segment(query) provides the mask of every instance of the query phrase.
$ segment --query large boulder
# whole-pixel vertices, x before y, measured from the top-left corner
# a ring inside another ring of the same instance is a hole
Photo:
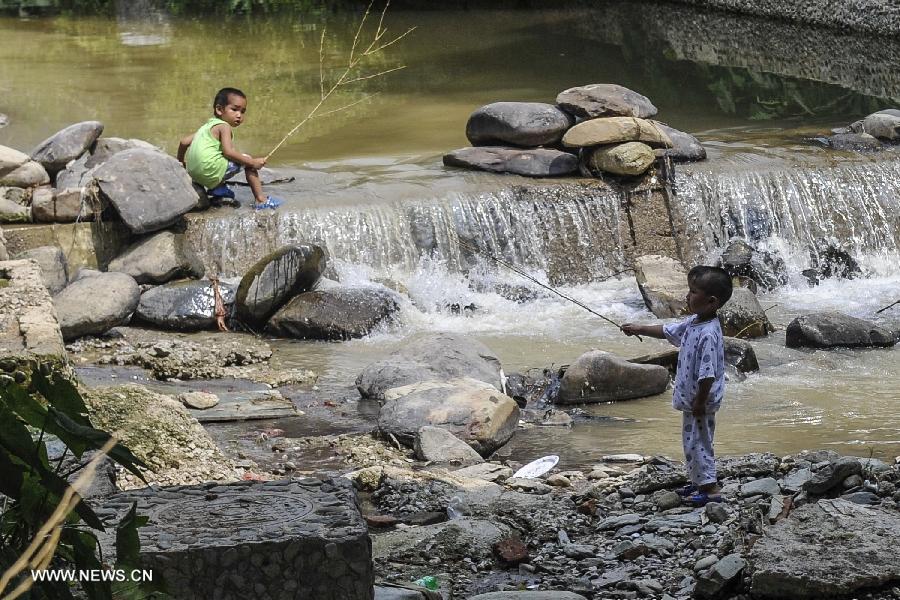
[[[215,324],[215,295],[213,283],[209,280],[176,282],[152,288],[142,293],[135,313],[135,317],[162,329],[180,331],[189,331],[213,328]],[[219,288],[226,314],[230,315],[234,302],[237,286],[220,281]]]
[[[741,373],[746,373],[758,371],[760,367],[758,361],[755,351],[750,343],[744,340],[731,337],[724,337],[724,356],[726,364],[733,366]]]
[[[135,148],[140,148],[160,152],[158,148],[147,142],[137,139],[125,139],[114,137],[108,137],[104,138],[99,138],[90,150],[90,154],[86,158],[85,163],[85,167],[89,169],[102,164],[118,152]]]
[[[500,361],[492,351],[476,340],[446,333],[420,335],[407,341],[390,356],[367,366],[356,379],[357,387],[362,397],[384,399],[385,390],[423,381],[471,378],[487,383],[501,390],[501,370]]]
[[[586,119],[593,119],[599,117],[613,117],[617,116],[645,118],[657,115],[657,109],[647,97],[617,84],[591,84],[568,89],[557,95],[556,102],[561,108],[578,117]]]
[[[615,175],[632,176],[640,175],[647,171],[656,159],[653,149],[641,142],[627,142],[597,148],[590,153],[588,160],[588,166],[594,172],[610,173]]]
[[[7,186],[23,188],[28,188],[42,185],[46,185],[50,183],[50,179],[49,175],[42,165],[35,161],[29,160],[18,167],[5,172],[0,172],[0,186]]]
[[[551,149],[519,149],[493,146],[460,148],[443,156],[443,163],[448,166],[467,168],[502,173],[511,173],[531,177],[546,177],[568,175],[578,170],[578,159],[574,154]]]
[[[429,380],[389,389],[384,392],[385,401],[378,418],[378,428],[384,434],[392,434],[403,443],[413,447],[418,431],[424,426],[433,426],[446,429],[458,438],[469,444],[476,452],[485,457],[506,443],[512,436],[517,426],[519,415],[519,408],[515,401],[486,382],[465,377],[443,381]]]
[[[19,168],[31,160],[27,154],[6,146],[0,145],[0,177]]]
[[[807,504],[791,512],[789,517],[766,529],[764,535],[754,544],[750,558],[753,568],[750,593],[754,598],[812,600],[849,597],[866,588],[876,588],[900,581],[900,515],[893,511],[863,506],[841,499],[833,499]]]
[[[517,146],[532,147],[557,144],[561,139],[563,134],[572,125],[573,120],[568,114],[551,104],[531,102],[496,102],[481,107],[472,113],[466,125],[466,135],[473,146],[484,146],[509,144]]]
[[[239,320],[254,326],[261,326],[290,299],[296,295],[312,288],[326,267],[325,252],[318,246],[310,244],[296,244],[282,247],[259,260],[241,279],[236,298],[236,315]]]
[[[862,127],[864,132],[873,136],[879,139],[894,142],[900,140],[900,116],[881,112],[872,114],[866,117],[863,121]]]
[[[751,246],[746,240],[739,238],[732,238],[720,257],[720,265],[734,278],[748,278],[764,289],[773,289],[787,282],[787,271],[783,258],[769,251],[759,250]]]
[[[651,364],[637,364],[603,351],[595,350],[581,355],[574,363],[569,366],[561,380],[556,404],[574,404],[619,401],[655,395],[664,392],[669,382],[669,371],[665,367]]]
[[[342,340],[366,336],[378,325],[390,319],[400,309],[394,294],[382,288],[359,287],[355,288],[335,288],[305,292],[294,297],[269,319],[266,330],[273,335],[303,339]]]
[[[677,162],[689,162],[705,160],[707,156],[706,150],[696,137],[657,121],[651,121],[658,127],[668,136],[672,143],[672,147],[665,149],[665,155]]]
[[[69,162],[78,159],[99,137],[103,130],[103,124],[97,121],[85,121],[68,126],[40,143],[32,152],[31,158],[38,162],[52,175],[64,169]]]
[[[872,322],[835,312],[825,312],[799,316],[790,322],[786,331],[786,346],[792,348],[804,347],[819,348],[844,347],[888,347],[898,343],[895,333]]]
[[[656,316],[660,318],[682,317],[686,307],[686,297],[688,292],[687,273],[681,263],[671,258],[658,255],[645,255],[635,259],[635,275],[640,292],[648,309]]]
[[[484,462],[482,457],[470,446],[458,438],[445,428],[431,426],[424,426],[419,429],[415,440],[414,449],[418,459],[435,463],[444,463],[455,462],[467,464]]]
[[[185,170],[177,160],[159,152],[142,148],[134,148],[117,153],[94,171],[94,179],[100,191],[115,208],[122,220],[133,233],[140,234],[156,231],[171,226],[184,214],[198,206],[199,198]]]
[[[201,262],[190,246],[184,234],[176,234],[169,231],[162,231],[140,241],[130,247],[121,255],[109,263],[108,270],[126,273],[134,278],[139,283],[161,284],[175,279],[186,278],[201,278],[205,272]]]
[[[57,246],[41,246],[23,252],[16,256],[17,259],[31,259],[37,262],[41,269],[43,282],[52,296],[66,287],[68,280],[68,270],[66,257],[61,248]]]
[[[610,117],[594,119],[580,123],[569,129],[563,137],[562,144],[568,147],[586,147],[636,141],[655,147],[669,148],[673,145],[671,140],[655,122],[642,119],[623,117]]]
[[[731,298],[717,312],[725,336],[752,338],[765,336],[774,329],[758,300],[751,290],[739,287],[734,289]]]
[[[53,299],[63,337],[67,341],[86,335],[99,335],[118,325],[127,324],[140,299],[140,288],[132,277],[123,273],[100,273],[94,276],[78,279],[65,288]]]

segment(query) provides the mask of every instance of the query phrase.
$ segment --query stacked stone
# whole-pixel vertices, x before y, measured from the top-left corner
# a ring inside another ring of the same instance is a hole
[[[615,84],[593,84],[565,90],[556,97],[556,104],[528,102],[496,102],[477,109],[468,120],[466,134],[473,146],[453,151],[444,156],[444,165],[538,177],[570,175],[579,170],[579,162],[592,175],[638,176],[646,173],[659,157],[666,156],[678,161],[703,160],[707,154],[696,138],[648,118],[656,115],[657,109],[648,98],[629,89]]]
[[[870,151],[876,151],[885,149],[890,146],[900,144],[900,109],[886,109],[871,114],[847,126],[834,129],[831,136],[827,138],[816,138],[822,144],[837,150]]]

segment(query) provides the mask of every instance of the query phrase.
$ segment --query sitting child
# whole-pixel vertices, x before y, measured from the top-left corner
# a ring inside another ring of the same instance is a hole
[[[185,167],[193,181],[208,189],[210,194],[217,197],[235,197],[224,183],[237,174],[242,166],[256,202],[255,208],[277,208],[282,202],[275,198],[263,195],[259,172],[266,162],[266,158],[254,158],[246,154],[239,153],[233,146],[233,128],[238,127],[243,121],[247,103],[246,94],[235,88],[223,88],[216,94],[213,105],[214,115],[193,134],[186,137],[180,141],[177,158]]]

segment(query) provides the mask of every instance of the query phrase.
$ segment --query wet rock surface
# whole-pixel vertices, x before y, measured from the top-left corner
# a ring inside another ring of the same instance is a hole
[[[561,139],[563,134],[571,125],[573,120],[568,114],[551,104],[531,102],[497,102],[480,107],[470,116],[466,126],[466,136],[474,146],[488,146],[509,144],[517,146],[532,147],[557,144]]]
[[[786,333],[786,345],[791,348],[802,347],[822,348],[843,347],[883,347],[892,346],[897,343],[896,333],[865,320],[834,312],[828,312],[801,316],[796,318],[788,325]]]
[[[570,404],[617,401],[650,396],[662,393],[669,383],[669,372],[665,367],[649,364],[636,364],[602,351],[591,351],[580,356],[573,364],[568,367],[561,381],[556,403]]]
[[[567,175],[576,172],[578,168],[578,158],[571,153],[550,149],[524,149],[495,146],[481,146],[477,147],[458,149],[443,156],[443,163],[448,166],[470,168],[501,173],[509,173],[532,177],[546,177]]]
[[[687,284],[687,272],[679,262],[671,258],[657,255],[648,255],[640,257],[635,260],[635,275],[640,292],[649,310],[656,316],[660,318],[668,318],[682,316],[686,306]]]
[[[751,338],[765,336],[774,329],[753,291],[745,288],[734,288],[731,298],[719,309],[718,314],[724,336]]]
[[[270,318],[266,326],[268,332],[284,337],[303,339],[340,340],[363,337],[380,325],[389,321],[400,310],[396,294],[384,289],[371,287],[346,288],[338,287],[299,293]]]
[[[181,331],[190,331],[213,328],[216,324],[215,309],[215,290],[213,282],[206,280],[197,281],[175,282],[149,289],[142,294],[135,312],[135,318],[163,329]],[[230,315],[238,286],[219,281],[218,287],[226,315]]]

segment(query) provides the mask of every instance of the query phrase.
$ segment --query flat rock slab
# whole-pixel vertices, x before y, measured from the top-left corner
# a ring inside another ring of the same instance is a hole
[[[152,232],[168,227],[176,222],[180,216],[197,207],[200,198],[191,183],[190,178],[177,160],[160,152],[143,148],[135,148],[116,153],[94,171],[94,178],[103,194],[115,208],[122,220],[134,234],[140,234]]]
[[[591,84],[570,88],[557,95],[556,102],[560,107],[576,116],[587,119],[616,116],[645,118],[655,116],[657,109],[648,98],[632,90],[616,84]]]
[[[483,146],[509,144],[517,146],[533,147],[556,144],[561,140],[563,133],[574,123],[572,117],[552,104],[529,102],[496,102],[481,107],[472,113],[466,125],[466,136],[474,146]]]
[[[805,505],[792,512],[789,517],[767,529],[765,534],[753,547],[751,562],[754,566],[750,593],[755,598],[791,598],[797,600],[846,597],[863,588],[884,586],[900,580],[900,554],[896,551],[900,542],[900,517],[897,513],[864,506],[840,499],[833,499]]]
[[[137,502],[137,514],[149,516],[149,523],[139,529],[141,548],[141,567],[161,573],[173,597],[186,600],[206,600],[213,598],[224,600],[264,599],[371,600],[374,581],[371,542],[350,481],[305,479],[267,482],[243,482],[226,485],[210,484],[139,490],[110,497],[96,512],[105,522],[115,523]],[[108,553],[114,554],[114,527],[109,527],[101,542]]]
[[[4,284],[0,289],[0,357],[14,359],[22,365],[35,358],[61,363],[66,362],[66,355],[61,332],[52,301],[44,282],[41,270],[37,262],[29,260],[0,261],[0,279]]]
[[[532,177],[542,177],[561,176],[573,173],[578,170],[578,159],[574,154],[550,149],[521,149],[496,146],[483,146],[458,149],[443,156],[444,165],[502,173],[509,173]]]
[[[268,419],[298,416],[300,413],[292,402],[277,392],[270,390],[259,391],[217,392],[219,403],[209,409],[194,409],[186,407],[189,413],[201,423],[208,422],[238,421]]]
[[[642,119],[627,117],[611,117],[594,119],[579,123],[567,131],[562,140],[564,147],[576,148],[636,141],[655,147],[671,148],[673,144],[670,138],[654,122]]]

